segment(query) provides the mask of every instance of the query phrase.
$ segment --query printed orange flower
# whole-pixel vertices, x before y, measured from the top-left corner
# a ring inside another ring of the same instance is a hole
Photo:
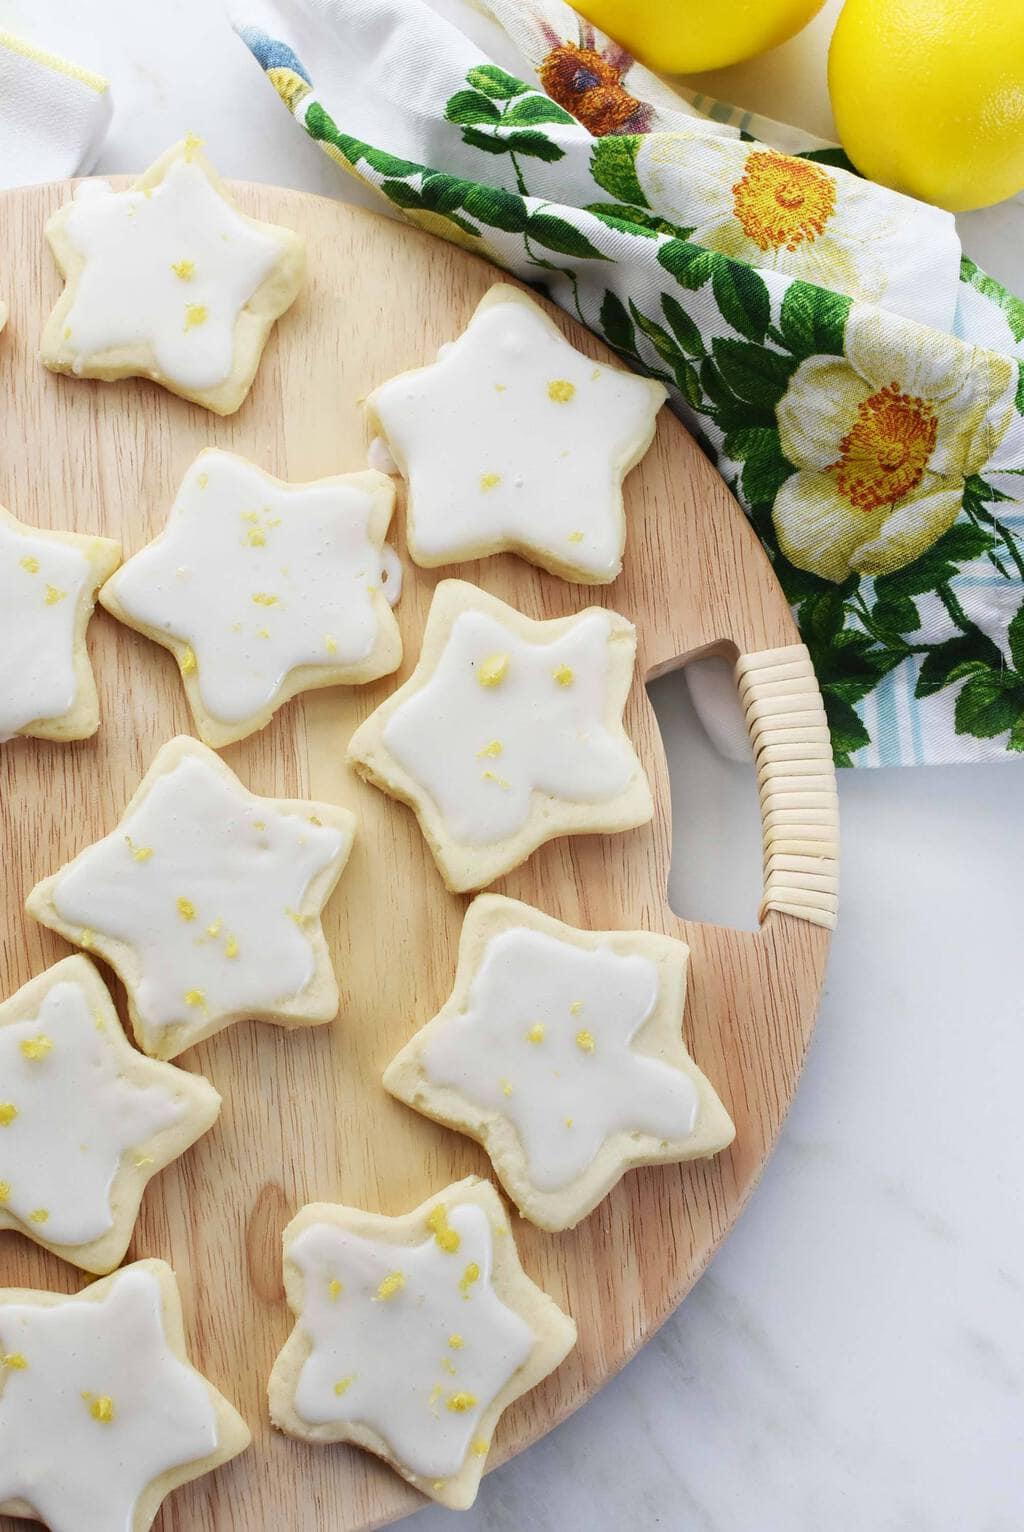
[[[866,575],[889,574],[918,558],[950,527],[961,510],[965,478],[983,468],[1010,426],[1015,368],[1008,358],[933,335],[876,310],[854,304],[847,324],[844,357],[813,357],[800,365],[776,411],[783,454],[799,470],[781,486],[772,515],[781,549],[793,565],[840,584],[853,571]]]
[[[552,99],[575,117],[595,136],[628,132],[646,132],[649,126],[650,108],[631,95],[623,84],[623,78],[634,62],[631,55],[617,45],[609,43],[604,50],[599,49],[593,27],[581,22],[577,42],[565,40],[543,19],[539,24],[549,48],[537,67],[542,87]]]

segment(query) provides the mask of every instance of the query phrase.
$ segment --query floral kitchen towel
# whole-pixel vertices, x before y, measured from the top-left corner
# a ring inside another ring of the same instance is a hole
[[[608,342],[626,363],[666,382],[676,408],[709,452],[762,538],[814,660],[841,765],[1024,759],[1024,304],[962,257],[951,216],[857,178],[834,147],[696,96],[676,96],[557,0],[487,0],[526,63],[512,74],[420,0],[244,0],[238,29],[297,121],[341,167],[377,188],[408,220],[491,259],[538,286]]]

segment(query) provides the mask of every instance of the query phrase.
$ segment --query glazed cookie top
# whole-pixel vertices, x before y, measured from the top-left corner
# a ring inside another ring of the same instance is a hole
[[[401,566],[384,539],[394,500],[393,484],[382,474],[364,472],[295,485],[286,484],[230,453],[212,450],[201,453],[183,478],[165,532],[125,564],[102,591],[100,600],[120,617],[174,647],[187,685],[192,677],[201,713],[218,729],[238,738],[239,726],[255,719],[255,726],[276,706],[291,675],[304,666],[356,680],[371,680],[400,664],[402,644],[390,609],[400,594]]]
[[[441,350],[437,363],[384,382],[367,401],[410,488],[408,540],[414,561],[431,566],[510,549],[566,578],[597,584],[613,580],[620,570],[625,536],[621,480],[651,444],[656,414],[666,395],[662,385],[596,362],[573,349],[544,311],[517,289],[500,283],[486,295],[463,334]]]
[[[86,1532],[131,1532],[136,1505],[147,1486],[168,1470],[213,1454],[218,1446],[218,1418],[207,1384],[169,1345],[163,1318],[161,1285],[152,1269],[161,1263],[144,1263],[123,1269],[100,1285],[103,1297],[62,1297],[18,1291],[0,1292],[0,1440],[0,1503],[22,1499],[51,1527]]]
[[[35,535],[0,515],[0,743],[34,721],[59,717],[70,710],[75,700],[77,682],[74,653],[79,603],[94,585],[92,566],[80,547]]]

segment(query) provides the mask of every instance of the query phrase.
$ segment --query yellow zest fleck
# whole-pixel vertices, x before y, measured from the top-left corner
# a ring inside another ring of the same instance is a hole
[[[552,402],[567,403],[573,399],[576,391],[575,386],[566,379],[556,379],[549,382],[547,388],[548,397]]]
[[[27,555],[20,560],[20,564],[23,569],[30,574],[34,574],[38,573],[40,566],[38,558],[31,555]]]
[[[226,958],[231,959],[237,958],[239,951],[239,945],[237,939],[234,935],[230,935],[227,940],[225,945],[224,954]]]
[[[471,1444],[471,1451],[475,1456],[483,1457],[487,1455],[490,1447],[490,1440],[477,1437]]]
[[[457,1231],[451,1228],[448,1222],[446,1210],[443,1205],[439,1204],[431,1210],[426,1220],[427,1226],[433,1234],[437,1245],[444,1251],[448,1253],[456,1253],[460,1247],[461,1239]]]
[[[136,846],[130,836],[126,835],[125,840],[132,857],[136,862],[143,863],[149,860],[153,854],[153,848],[148,846]]]
[[[114,1417],[114,1403],[110,1396],[96,1396],[84,1391],[81,1396],[88,1406],[90,1416],[99,1423],[108,1424],[112,1422]]]
[[[336,1278],[332,1278],[327,1285],[328,1294],[332,1302],[337,1300],[343,1290],[343,1284]]]
[[[543,1042],[545,1035],[545,1028],[543,1024],[538,1022],[533,1025],[526,1034],[527,1038],[530,1043],[537,1044]]]
[[[259,513],[255,511],[249,511],[240,513],[242,521],[248,523],[257,523],[259,518]]]
[[[496,1237],[507,1237],[509,1233],[507,1225],[502,1224],[493,1225],[493,1231]]]
[[[16,1352],[5,1354],[2,1359],[2,1365],[5,1369],[18,1371],[26,1369],[28,1365],[27,1361],[23,1354]]]
[[[344,1395],[354,1381],[355,1375],[351,1374],[337,1381],[334,1386],[334,1392],[339,1397]]]
[[[50,1214],[48,1209],[44,1208],[37,1208],[30,1213],[29,1218],[33,1223],[40,1224],[44,1224],[49,1220]]]
[[[513,1087],[510,1081],[506,1079],[502,1079],[501,1084],[501,1089],[504,1096],[509,1097],[513,1092]]]
[[[480,491],[487,492],[497,487],[501,482],[501,475],[491,472],[480,475]]]
[[[565,1119],[565,1127],[568,1129],[572,1129],[574,1125],[574,1120],[570,1116]]]
[[[575,1041],[578,1048],[583,1052],[589,1054],[595,1051],[595,1041],[591,1032],[586,1029],[582,1029],[575,1035]]]
[[[23,1040],[19,1046],[21,1054],[28,1060],[37,1061],[44,1059],[52,1050],[54,1045],[52,1039],[47,1036],[40,1034],[34,1038]]]
[[[584,539],[584,533],[580,530],[573,530],[568,536],[568,541],[575,544],[581,543]]]
[[[495,654],[482,661],[477,670],[477,678],[481,686],[488,687],[495,687],[503,681],[508,671],[509,661],[507,654]]]
[[[253,821],[253,827],[258,831],[265,831],[266,827],[266,823],[261,820],[259,821]]]
[[[223,924],[221,920],[217,919],[205,928],[208,936],[215,939],[219,936]]]
[[[428,1401],[428,1407],[432,1408],[442,1396],[444,1391],[443,1386],[439,1384],[435,1384],[432,1389]]]
[[[511,785],[508,780],[502,777],[488,768],[481,773],[481,780],[493,782],[503,790],[509,790]]]
[[[270,639],[270,633],[268,629],[263,627],[256,631],[256,636],[261,639]]]
[[[601,376],[601,369],[598,365],[593,367],[591,375],[591,381],[597,381]]]
[[[448,1337],[448,1346],[452,1349],[458,1350],[463,1348],[464,1344],[463,1337],[458,1333],[454,1333]]]
[[[106,1020],[99,1010],[95,1010],[92,1012],[95,1029],[100,1032],[106,1031]]]
[[[457,1371],[451,1359],[446,1356],[440,1359],[440,1366],[449,1376],[457,1376]]]
[[[562,687],[568,687],[573,683],[574,675],[572,668],[567,665],[563,664],[557,667],[552,673],[552,677],[557,684]]]
[[[12,1102],[0,1102],[0,1126],[5,1127],[12,1123],[18,1115],[18,1109]]]
[[[478,1402],[477,1397],[467,1392],[458,1392],[449,1396],[447,1402],[447,1409],[454,1413],[465,1413],[475,1408]]]
[[[493,739],[476,753],[478,758],[485,757],[494,759],[500,756],[503,750],[503,746],[501,740]]]
[[[494,383],[494,390],[500,393],[506,391],[507,385],[499,383]]]
[[[188,259],[183,259],[171,264],[171,270],[179,279],[185,282],[191,281],[195,272],[195,265],[193,261]]]
[[[183,143],[183,151],[186,161],[191,162],[196,152],[203,147],[203,139],[190,131],[186,133]]]
[[[208,484],[208,474],[205,472],[201,472],[197,477],[197,484],[200,489],[205,489]]]
[[[63,331],[63,339],[68,340],[72,337],[72,329],[69,327],[65,327]],[[129,209],[128,212],[134,212],[134,209]]]
[[[202,326],[208,320],[208,311],[205,305],[193,303],[186,306],[184,329],[187,332],[194,328]]]
[[[9,1199],[11,1192],[11,1184],[7,1181],[0,1181],[0,1203],[4,1203]]]
[[[78,945],[87,950],[91,948],[94,942],[95,933],[89,928],[82,928],[79,934],[78,941]]]
[[[285,907],[285,915],[297,926],[301,928],[304,918],[302,914],[289,907]]]
[[[583,1002],[579,1000],[574,1000],[569,1007],[570,1014],[577,1015],[583,1011]]]
[[[45,600],[45,604],[49,606],[55,605],[66,598],[67,592],[60,589],[50,584],[46,586]]]
[[[194,651],[191,646],[186,646],[181,656],[180,663],[180,669],[182,674],[186,676],[195,673],[197,666],[197,661]]]
[[[322,820],[316,815],[314,814],[309,816],[309,822],[318,827],[322,827]]]
[[[271,607],[278,604],[278,598],[276,595],[264,592],[257,592],[252,595],[252,601],[256,604],[267,607]]]
[[[375,1301],[387,1301],[391,1299],[405,1287],[406,1279],[402,1272],[396,1270],[387,1275],[381,1282],[378,1287]]]
[[[480,1279],[480,1269],[478,1263],[472,1262],[466,1268],[458,1285],[464,1298],[469,1298],[472,1285]]]
[[[244,540],[247,545],[253,547],[262,547],[266,545],[266,537],[264,532],[256,527],[250,527],[247,532]]]
[[[176,907],[179,914],[182,919],[188,922],[194,921],[196,915],[196,910],[194,904],[187,898],[183,896],[179,896],[176,901]]]
[[[205,992],[199,989],[190,989],[185,994],[184,998],[185,1004],[191,1007],[205,1009],[206,1003]]]

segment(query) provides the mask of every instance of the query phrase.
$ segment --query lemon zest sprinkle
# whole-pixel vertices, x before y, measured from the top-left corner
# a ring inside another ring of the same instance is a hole
[[[7,1181],[0,1181],[0,1204],[5,1202],[9,1199],[11,1192],[11,1184]]]
[[[480,475],[480,490],[485,493],[497,487],[501,482],[501,475],[491,472]]]
[[[578,1048],[585,1053],[590,1054],[595,1051],[595,1041],[591,1032],[586,1029],[582,1029],[575,1035],[575,1041]]]
[[[0,1126],[6,1127],[11,1124],[18,1115],[18,1108],[12,1102],[0,1102]]]
[[[27,555],[20,560],[20,564],[23,569],[30,574],[34,574],[38,573],[40,566],[38,558],[32,555]]]
[[[513,1094],[513,1087],[511,1083],[508,1079],[502,1079],[501,1084],[501,1089],[504,1096],[508,1097]]]
[[[471,1262],[467,1266],[459,1283],[459,1287],[464,1298],[469,1298],[472,1285],[479,1280],[481,1274],[479,1265],[475,1262]]]
[[[197,666],[196,656],[191,646],[186,646],[182,653],[180,660],[180,669],[182,674],[186,676],[195,673]]]
[[[205,993],[199,989],[190,989],[185,994],[184,998],[185,1004],[191,1007],[205,1009],[206,1005]]]
[[[205,472],[201,472],[197,477],[197,484],[200,489],[205,489],[208,484],[208,474]]]
[[[191,260],[187,259],[183,259],[171,264],[171,271],[181,280],[185,282],[191,281],[195,273],[195,263]]]
[[[271,593],[261,592],[252,593],[252,601],[256,604],[267,607],[271,607],[279,604],[279,600],[277,596]]]
[[[483,1457],[487,1455],[490,1447],[490,1440],[478,1437],[474,1439],[471,1445],[471,1452],[476,1456]]]
[[[454,1413],[464,1413],[475,1408],[478,1402],[477,1397],[470,1393],[460,1391],[449,1396],[447,1402],[447,1409]]]
[[[552,402],[567,403],[573,399],[576,391],[575,386],[570,381],[563,379],[554,379],[549,382],[547,386],[548,397]]]
[[[336,1301],[343,1291],[343,1285],[338,1278],[332,1278],[328,1283],[328,1294],[332,1302]]]
[[[234,935],[230,935],[227,940],[225,945],[224,954],[226,958],[231,959],[237,958],[239,951],[239,945],[237,939]]]
[[[193,921],[196,917],[196,910],[192,901],[183,896],[179,896],[176,901],[176,907],[179,914],[182,919],[188,922]]]
[[[570,1014],[577,1015],[583,1011],[583,1002],[580,1000],[574,1000],[569,1007]]]
[[[396,1270],[387,1275],[378,1286],[375,1301],[387,1301],[391,1299],[405,1287],[406,1281],[404,1274],[400,1271]]]
[[[503,681],[508,671],[509,659],[507,654],[494,654],[482,661],[477,670],[477,678],[481,686],[488,687],[495,687]]]
[[[438,1204],[429,1213],[426,1220],[427,1226],[431,1231],[439,1248],[448,1253],[452,1254],[457,1252],[461,1244],[461,1238],[456,1230],[452,1229],[448,1222],[446,1210],[442,1204]]]
[[[334,1386],[334,1391],[337,1397],[343,1396],[351,1386],[355,1379],[355,1374],[350,1374],[338,1380]]]
[[[505,791],[509,790],[511,785],[509,781],[490,769],[486,769],[481,774],[481,780],[493,782],[500,788]]]
[[[448,1337],[448,1346],[452,1349],[462,1349],[464,1345],[463,1337],[458,1333],[454,1333]]]
[[[583,542],[584,538],[584,533],[580,530],[573,530],[568,536],[568,541],[575,544]]]
[[[95,1396],[88,1392],[83,1392],[82,1397],[88,1406],[90,1416],[99,1423],[108,1424],[113,1421],[115,1409],[112,1397],[104,1395]]]
[[[49,583],[46,588],[45,599],[45,605],[51,606],[55,605],[66,598],[67,592],[56,587]]]
[[[538,1044],[544,1041],[545,1033],[545,1028],[543,1024],[539,1022],[530,1027],[526,1035],[529,1042],[533,1044]]]
[[[52,1050],[54,1045],[52,1039],[42,1033],[34,1038],[24,1040],[19,1044],[20,1051],[27,1060],[36,1061],[44,1059]]]
[[[457,1376],[457,1370],[449,1357],[441,1357],[440,1363],[441,1369],[451,1376]]]
[[[209,316],[207,306],[194,303],[186,305],[184,329],[187,332],[205,324]]]
[[[500,740],[494,739],[476,752],[478,758],[486,757],[493,759],[500,757],[503,751],[503,746]]]
[[[44,1208],[37,1208],[30,1213],[29,1217],[31,1222],[38,1224],[44,1224],[49,1220],[50,1214],[48,1209]]]
[[[190,162],[197,151],[203,147],[204,140],[193,132],[188,131],[183,142],[183,151],[185,159]]]
[[[556,683],[562,687],[567,687],[572,684],[574,677],[574,671],[567,665],[561,664],[552,672],[552,676]]]
[[[15,1352],[5,1354],[2,1359],[2,1365],[5,1369],[18,1371],[25,1370],[28,1366],[27,1360],[22,1353]]]
[[[125,840],[132,857],[136,862],[143,863],[149,860],[153,854],[153,848],[149,846],[137,846],[129,835],[125,835]]]

